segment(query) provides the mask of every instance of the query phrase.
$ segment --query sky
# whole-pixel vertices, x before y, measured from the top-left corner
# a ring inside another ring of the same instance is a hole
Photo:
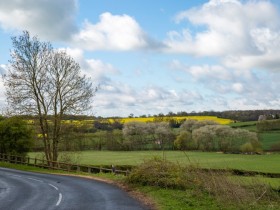
[[[132,113],[136,116],[185,111],[187,112],[237,110],[268,109],[280,109],[280,1],[276,0],[172,0],[133,0],[102,0],[0,0],[0,74],[5,74],[9,66],[10,52],[12,48],[11,37],[21,35],[23,30],[27,30],[34,36],[38,36],[41,41],[50,41],[55,48],[64,49],[80,64],[82,73],[90,77],[94,85],[100,87],[93,100],[92,109],[89,113],[96,116],[108,117],[113,116],[126,117]],[[5,88],[1,79],[0,84],[0,106],[3,111],[5,106]]]

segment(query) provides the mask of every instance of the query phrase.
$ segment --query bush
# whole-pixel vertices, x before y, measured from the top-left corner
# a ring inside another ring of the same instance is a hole
[[[218,123],[214,121],[208,120],[202,120],[202,121],[190,119],[185,121],[181,124],[180,129],[183,131],[187,131],[191,132],[196,129],[200,128],[207,125],[218,125]]]
[[[195,141],[194,143],[192,139],[192,134],[190,132],[186,131],[182,131],[177,137],[175,141],[174,140],[174,144],[175,148],[182,150],[189,150],[196,149]]]
[[[261,132],[265,131],[280,130],[280,120],[265,120],[261,121],[258,121],[256,125],[258,131]]]
[[[259,202],[263,205],[269,204],[277,206],[279,205],[279,194],[273,191],[271,187],[266,185],[262,185],[257,183],[244,183],[240,180],[232,179],[231,174],[222,171],[206,170],[201,169],[196,166],[191,166],[183,167],[177,164],[158,158],[153,158],[155,159],[145,161],[134,169],[127,178],[127,182],[135,184],[154,186],[162,188],[168,188],[185,190],[188,189],[200,194],[207,193],[214,197],[219,201],[228,206],[229,204],[238,207],[242,207],[242,209],[258,209]]]
[[[0,121],[0,153],[3,153],[15,155],[26,155],[27,152],[29,152],[33,145],[32,135],[32,131],[28,126],[26,122],[17,117],[13,117],[11,118],[5,119]]]
[[[254,150],[254,149],[251,143],[248,142],[244,144],[240,147],[240,149],[242,153],[247,153],[255,151]]]
[[[154,159],[145,161],[140,165],[132,170],[132,171],[127,178],[128,183],[135,183],[143,185],[155,186],[164,188],[185,189],[189,186],[188,180],[193,180],[193,178],[187,177],[192,175],[188,173],[182,173],[183,168],[176,164],[172,162],[164,160],[160,158],[155,157]]]
[[[271,144],[270,151],[280,151],[280,141],[276,143],[272,145]]]

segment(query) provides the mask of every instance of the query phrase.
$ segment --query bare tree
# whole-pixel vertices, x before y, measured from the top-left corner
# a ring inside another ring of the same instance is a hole
[[[17,114],[21,114],[34,115],[38,116],[39,123],[44,145],[45,154],[48,161],[56,161],[58,157],[58,145],[60,140],[61,130],[61,123],[63,115],[79,113],[90,108],[90,102],[96,91],[89,79],[81,75],[80,66],[68,55],[64,52],[54,50],[49,42],[42,42],[36,37],[30,37],[29,32],[25,31],[18,37],[12,37],[13,47],[11,54],[10,64],[7,75],[4,76],[4,83],[6,87],[6,92],[7,100],[12,111]]]

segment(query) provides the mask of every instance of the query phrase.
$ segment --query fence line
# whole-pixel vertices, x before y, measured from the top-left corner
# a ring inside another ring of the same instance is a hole
[[[63,162],[53,161],[49,161],[42,159],[35,158],[20,156],[5,154],[0,153],[0,161],[5,162],[9,162],[9,163],[25,165],[43,168],[57,170],[61,170],[71,172],[77,172],[94,173],[109,172],[113,173],[118,174],[128,175],[129,171],[127,169],[126,171],[122,170],[118,170],[113,167],[112,169],[98,167],[83,165],[67,163]]]

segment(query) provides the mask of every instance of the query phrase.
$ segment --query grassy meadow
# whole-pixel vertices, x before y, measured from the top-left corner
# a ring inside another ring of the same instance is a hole
[[[272,145],[278,142],[280,142],[280,130],[269,131],[259,132],[258,131],[256,127],[256,125],[257,121],[252,121],[248,122],[244,122],[230,123],[229,125],[234,128],[240,128],[248,130],[252,132],[258,132],[259,137],[259,141],[261,142],[263,150],[270,150]]]
[[[235,154],[225,154],[213,152],[193,152],[171,151],[128,151],[81,151],[79,152],[73,152],[68,153],[68,154],[80,164],[93,165],[128,165],[135,166],[141,163],[145,160],[155,157],[163,157],[170,161],[172,161],[183,165],[188,164],[195,164],[199,166],[204,168],[227,169],[238,169],[240,170],[251,171],[273,173],[280,173],[280,154],[253,155]],[[42,153],[29,153],[29,156],[38,158],[42,157]],[[67,152],[63,154],[67,155]]]
[[[262,144],[263,149],[265,150],[269,150],[271,146],[272,145],[278,142],[280,142],[280,131],[274,131],[272,132],[265,132],[259,133],[259,139]]]

